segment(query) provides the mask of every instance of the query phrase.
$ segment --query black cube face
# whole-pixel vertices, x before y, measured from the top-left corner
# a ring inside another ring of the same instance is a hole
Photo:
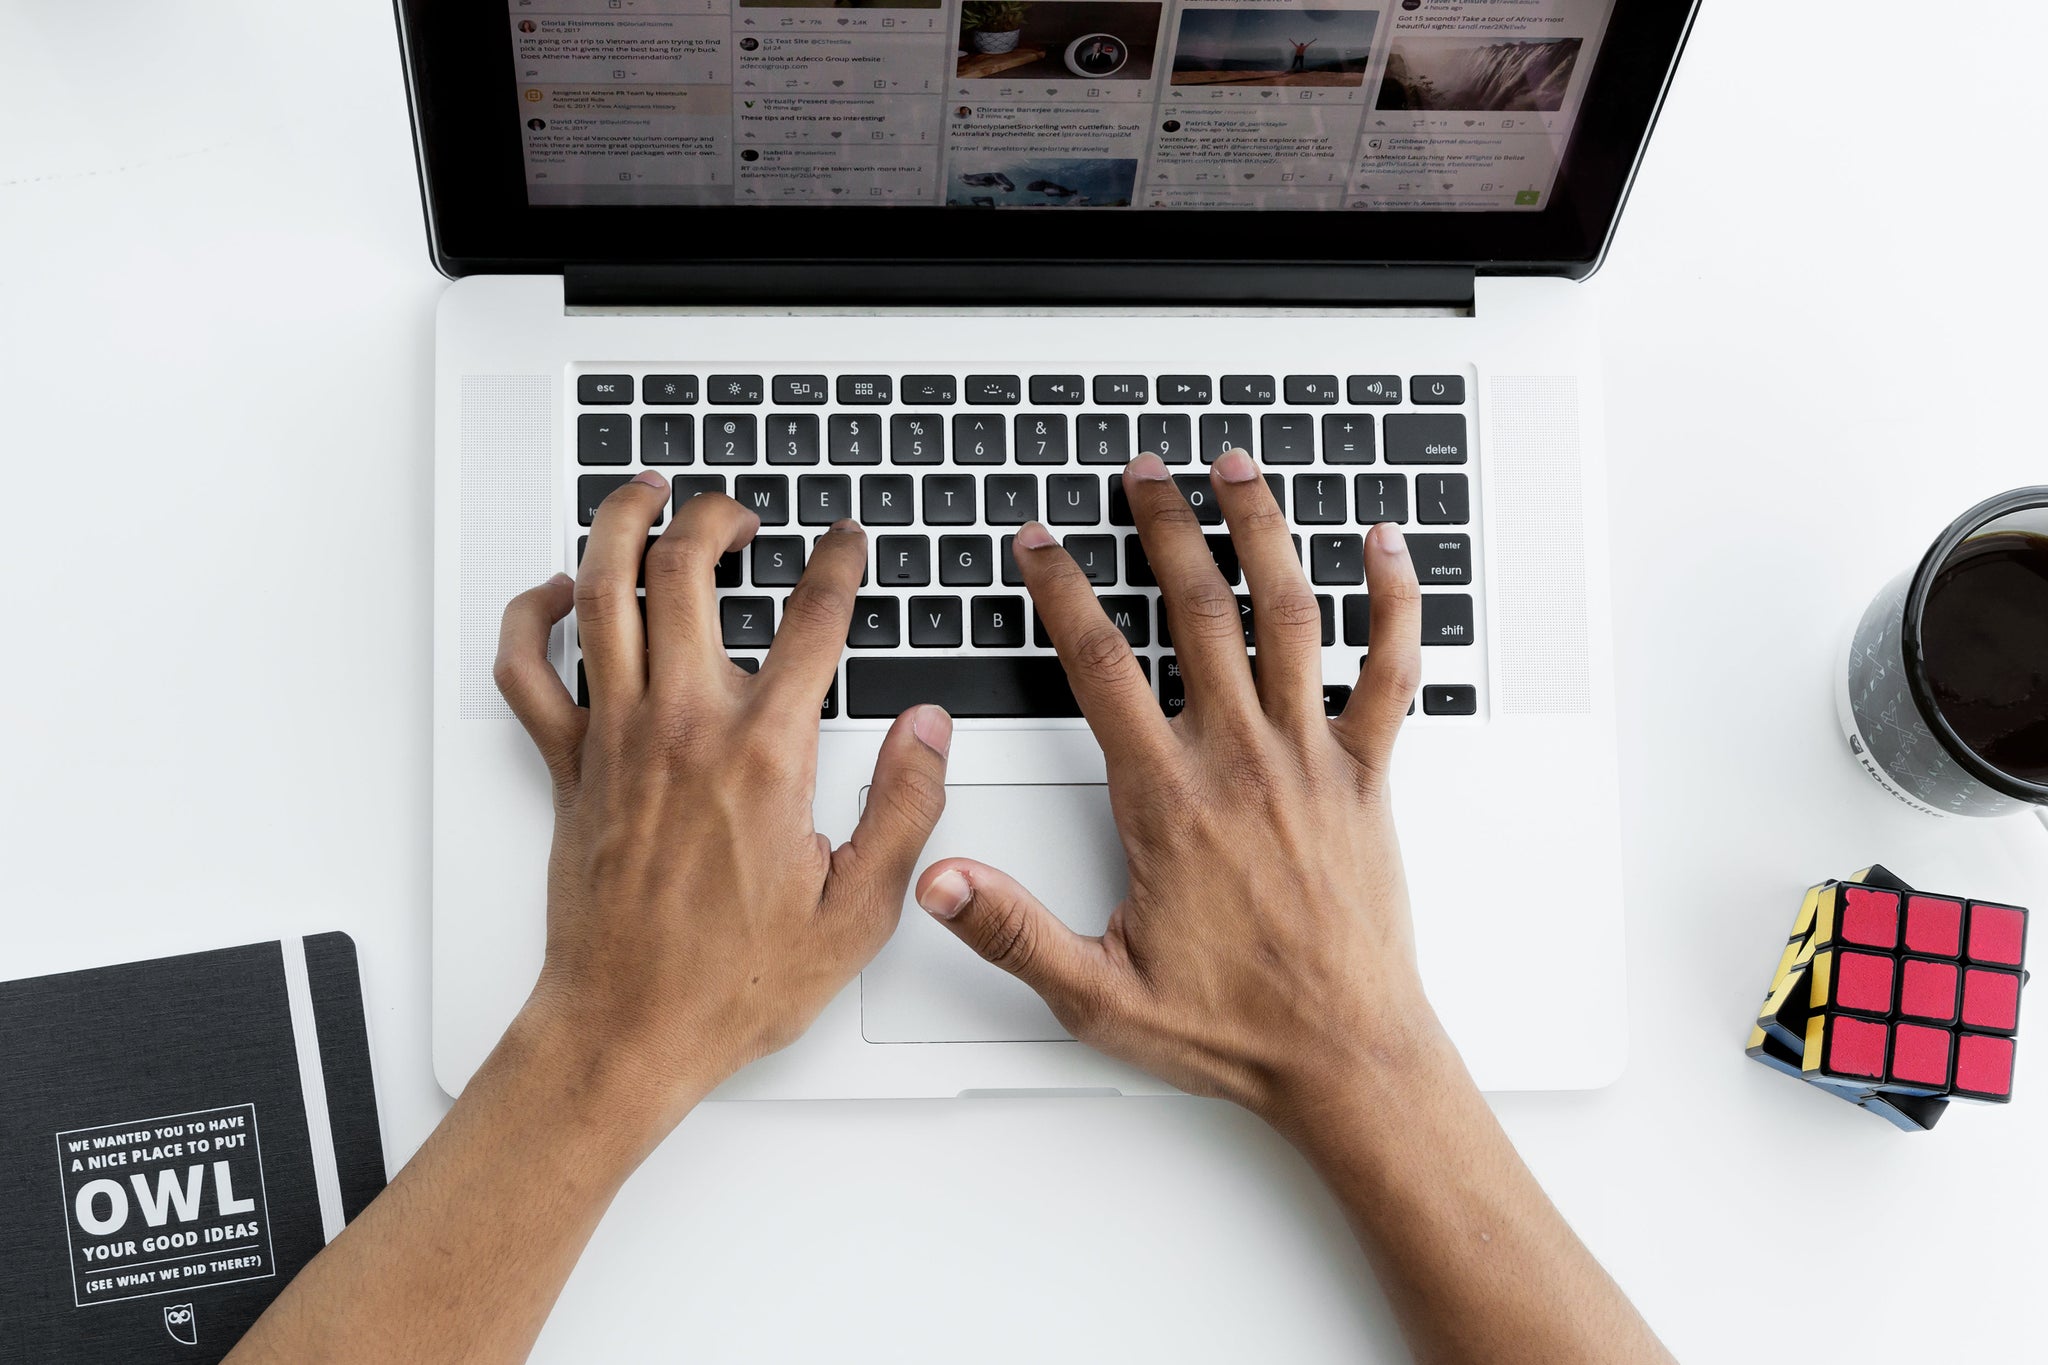
[[[1864,1100],[1860,1107],[1907,1132],[1924,1132],[1935,1126],[1948,1106],[1948,1099],[1941,1097],[1923,1097],[1901,1094],[1876,1093]]]

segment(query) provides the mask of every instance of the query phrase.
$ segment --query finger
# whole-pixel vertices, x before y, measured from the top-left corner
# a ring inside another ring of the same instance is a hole
[[[1352,698],[1332,725],[1347,750],[1376,779],[1383,779],[1399,732],[1420,682],[1420,592],[1404,536],[1394,523],[1381,523],[1368,535],[1365,557],[1370,616],[1368,653]]]
[[[841,520],[820,536],[798,585],[792,591],[783,608],[783,617],[759,676],[764,705],[788,704],[793,715],[808,704],[808,724],[815,729],[820,707],[835,678],[839,660],[845,648],[856,595],[868,559],[864,531],[852,520]]]
[[[1286,516],[1252,458],[1241,449],[1227,452],[1211,467],[1211,477],[1245,576],[1251,600],[1255,643],[1258,651],[1255,685],[1267,715],[1299,727],[1324,722],[1321,694],[1321,614],[1294,547]]]
[[[646,675],[644,631],[636,591],[649,532],[660,519],[667,499],[667,483],[661,474],[647,469],[614,491],[598,507],[574,589],[579,645],[585,666],[585,681],[594,712],[636,700],[644,690]]]
[[[926,703],[901,713],[883,741],[863,812],[849,840],[833,854],[833,869],[826,896],[827,906],[849,906],[871,921],[873,952],[893,931],[912,872],[945,806],[945,775],[952,731],[952,718],[940,707]]]
[[[1073,1019],[1084,1004],[1099,995],[1106,970],[1101,940],[1076,934],[1010,875],[970,859],[950,858],[933,864],[918,878],[917,903],[987,961],[1017,977],[1046,1000],[1063,1020]]]
[[[713,492],[690,497],[646,554],[645,568],[648,675],[651,681],[673,688],[686,688],[708,668],[725,662],[716,593],[715,570],[719,557],[750,542],[759,528],[759,516],[723,494]]]
[[[1200,702],[1216,707],[1254,708],[1257,702],[1244,645],[1239,605],[1208,548],[1194,512],[1156,455],[1142,454],[1124,470],[1124,485],[1141,540],[1166,606],[1172,640],[1185,683],[1188,709],[1194,710]]]
[[[569,575],[558,573],[545,583],[514,596],[505,609],[493,675],[498,688],[558,780],[571,774],[589,714],[577,706],[546,654],[552,627],[567,615],[573,604],[573,585]]]
[[[1124,635],[1109,618],[1082,570],[1039,522],[1030,522],[1020,529],[1013,542],[1014,557],[1076,697],[1100,745],[1113,762],[1121,756],[1137,757],[1171,744],[1172,734],[1161,708]]]

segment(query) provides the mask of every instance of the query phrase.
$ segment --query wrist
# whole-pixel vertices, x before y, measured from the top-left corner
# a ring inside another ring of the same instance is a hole
[[[1300,1066],[1277,1078],[1256,1113],[1312,1161],[1319,1150],[1332,1145],[1374,1140],[1376,1136],[1407,1121],[1414,1109],[1450,1086],[1471,1084],[1460,1058],[1433,1012],[1419,997],[1415,1006],[1394,1021],[1348,1031],[1323,1047],[1303,1052]]]

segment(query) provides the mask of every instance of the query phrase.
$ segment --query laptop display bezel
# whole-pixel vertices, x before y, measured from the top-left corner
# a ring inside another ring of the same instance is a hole
[[[1204,267],[1455,265],[1487,272],[1587,276],[1600,262],[1693,15],[1696,0],[1617,0],[1549,205],[1536,211],[1467,212],[1099,210],[982,211],[944,207],[762,206],[531,206],[527,201],[508,8],[502,0],[396,0],[432,257],[444,274],[555,273],[576,266],[832,261],[854,272],[864,263],[977,262],[1055,270],[1069,263],[1176,262],[1197,273]]]

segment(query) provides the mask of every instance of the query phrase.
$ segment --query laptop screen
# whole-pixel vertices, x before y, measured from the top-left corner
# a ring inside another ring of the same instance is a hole
[[[513,70],[505,88],[505,126],[518,126],[528,206],[849,206],[899,208],[1541,213],[1551,202],[1615,0],[508,0]]]

